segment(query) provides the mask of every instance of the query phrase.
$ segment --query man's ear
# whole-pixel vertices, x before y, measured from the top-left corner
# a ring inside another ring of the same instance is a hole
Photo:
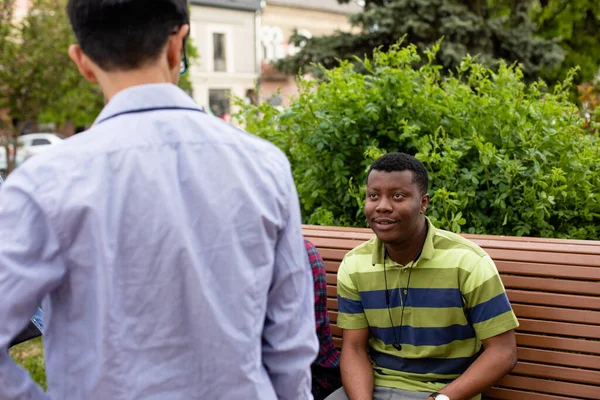
[[[190,25],[186,24],[180,27],[178,31],[170,36],[167,46],[167,59],[170,70],[179,69],[181,64],[181,57],[182,49],[184,45],[184,39],[188,36],[190,29]]]
[[[84,54],[81,48],[78,44],[74,44],[69,47],[68,52],[69,56],[76,65],[79,71],[84,78],[89,81],[94,83],[98,82],[96,75],[92,67],[92,63],[90,59]]]
[[[430,200],[430,195],[428,194],[426,194],[422,196],[421,203],[421,210],[420,208],[421,214],[424,214],[427,210]]]

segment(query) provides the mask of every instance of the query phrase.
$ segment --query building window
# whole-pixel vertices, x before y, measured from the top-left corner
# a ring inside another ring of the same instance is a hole
[[[213,63],[215,72],[227,72],[226,45],[226,35],[223,33],[213,33]]]
[[[228,89],[209,89],[209,107],[212,114],[224,120],[228,120],[230,113],[230,107],[231,91]]]
[[[273,61],[285,57],[284,38],[283,33],[281,29],[277,27],[267,26],[263,26],[261,29],[261,44],[263,52],[263,59],[266,61]]]

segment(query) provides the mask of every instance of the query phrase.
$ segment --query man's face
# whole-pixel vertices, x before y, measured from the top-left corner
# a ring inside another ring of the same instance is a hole
[[[387,172],[383,171],[372,170],[368,178],[365,208],[364,211],[370,227],[381,241],[387,244],[402,244],[418,232],[423,222],[423,217],[429,202],[429,195],[422,193],[420,188],[413,180],[413,172],[408,170]]]

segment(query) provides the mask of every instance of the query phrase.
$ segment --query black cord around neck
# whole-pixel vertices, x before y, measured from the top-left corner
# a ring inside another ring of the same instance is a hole
[[[401,351],[403,346],[400,343],[402,331],[404,311],[408,297],[408,290],[410,286],[410,283],[412,272],[413,267],[419,258],[422,252],[422,250],[417,254],[415,258],[412,262],[409,268],[409,274],[405,291],[406,292],[404,298],[403,297],[400,289],[399,297],[401,301],[401,317],[398,336],[396,335],[396,331],[391,312],[389,291],[387,283],[386,262],[387,254],[387,250],[384,246],[384,259],[383,264],[384,270],[385,292],[386,302],[388,310],[388,313],[392,327],[394,336],[394,341],[393,346],[396,350]]]
[[[401,351],[403,346],[400,343],[402,332],[404,311],[408,297],[408,292],[413,268],[415,264],[419,259],[423,250],[424,244],[414,258],[409,268],[409,274],[406,287],[404,290],[406,292],[403,300],[402,289],[400,289],[399,297],[401,301],[401,317],[398,337],[396,333],[395,325],[393,321],[390,304],[390,296],[387,283],[386,262],[388,254],[384,243],[384,254],[383,267],[384,271],[385,293],[386,302],[388,310],[388,313],[392,327],[394,336],[394,341],[393,346],[396,350]],[[429,228],[427,224],[426,235],[427,235]]]

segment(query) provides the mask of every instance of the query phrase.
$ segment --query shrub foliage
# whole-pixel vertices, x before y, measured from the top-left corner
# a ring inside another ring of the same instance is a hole
[[[367,168],[374,159],[385,152],[400,151],[411,153],[424,162],[430,172],[432,201],[428,214],[437,226],[457,232],[593,239],[600,238],[600,149],[597,136],[584,134],[585,121],[568,98],[573,74],[562,84],[550,90],[542,81],[527,85],[520,70],[515,66],[501,65],[497,72],[486,68],[468,56],[450,76],[440,74],[441,66],[436,63],[437,45],[427,52],[423,63],[415,46],[402,47],[399,43],[386,52],[376,51],[372,59],[361,60],[363,73],[358,73],[350,63],[342,62],[341,66],[332,70],[323,70],[324,78],[315,80],[299,79],[300,93],[287,108],[279,109],[265,103],[255,106],[239,104],[242,108],[237,117],[252,132],[278,145],[291,161],[306,223],[364,227],[364,186]]]

